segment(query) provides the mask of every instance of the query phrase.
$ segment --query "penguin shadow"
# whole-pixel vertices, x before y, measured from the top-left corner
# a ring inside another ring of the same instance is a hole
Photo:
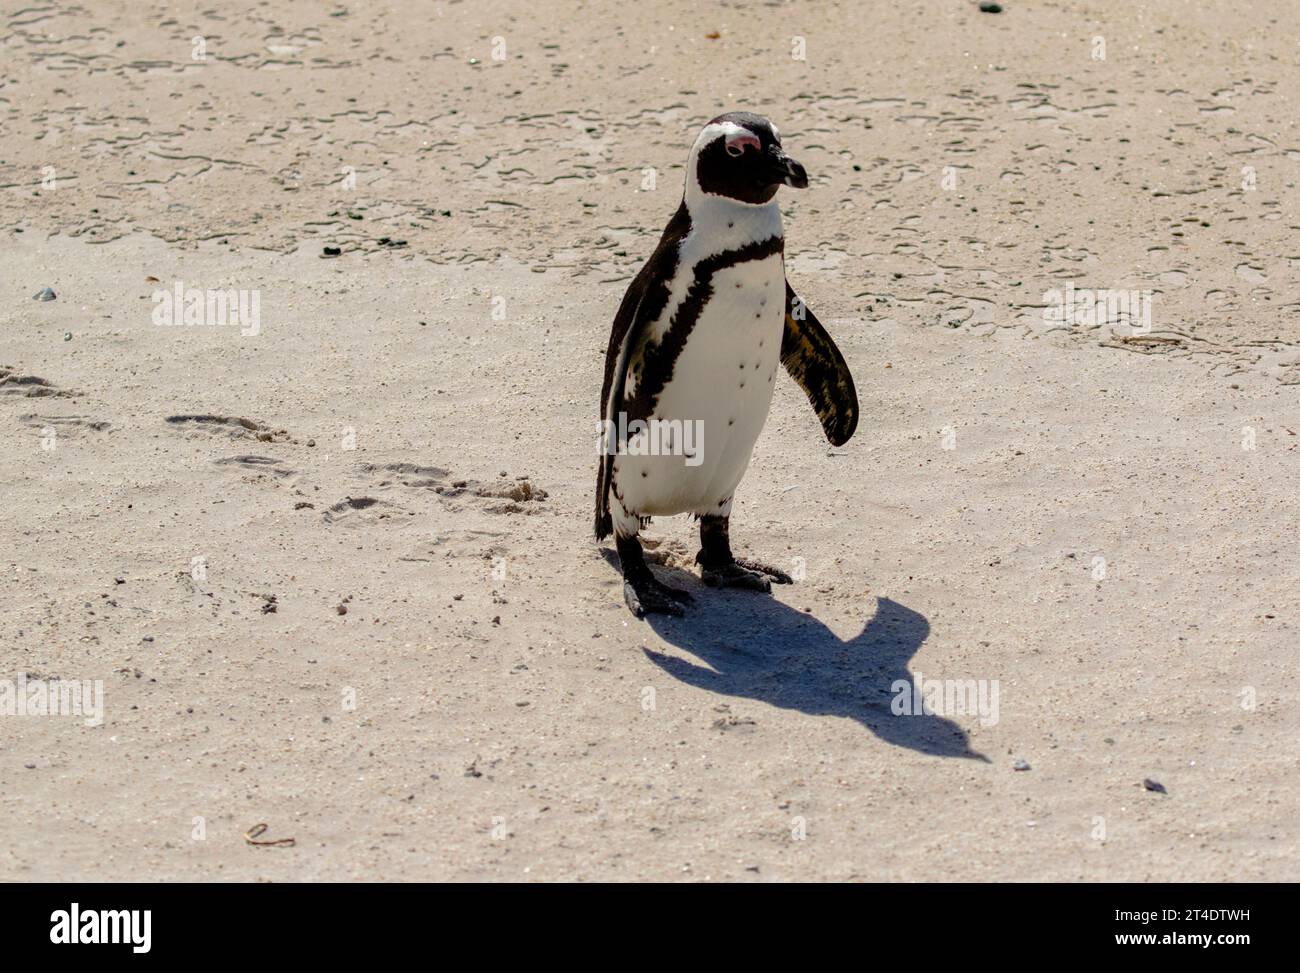
[[[925,712],[898,716],[891,709],[897,680],[906,683],[909,696],[913,679],[906,666],[928,637],[931,625],[923,615],[889,598],[878,598],[875,612],[856,636],[843,640],[818,619],[767,595],[702,588],[698,583],[690,586],[697,599],[682,618],[648,614],[645,620],[663,640],[695,656],[703,665],[642,647],[647,657],[664,672],[683,683],[724,696],[751,699],[814,716],[833,716],[853,719],[886,743],[934,756],[990,761],[970,747],[966,732],[945,717]],[[656,569],[665,582],[681,587],[689,572],[661,567]],[[617,567],[617,555],[606,558]]]

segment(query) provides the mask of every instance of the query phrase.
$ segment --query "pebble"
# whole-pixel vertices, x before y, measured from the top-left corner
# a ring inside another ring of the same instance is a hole
[[[33,295],[33,300],[42,301],[51,301],[55,300],[57,296],[53,290],[49,287],[45,287]]]
[[[1168,794],[1166,788],[1159,782],[1149,778],[1144,778],[1142,782],[1144,788],[1148,791],[1164,794]]]
[[[1013,770],[1018,771],[1027,771],[1031,769],[1031,765],[1027,761],[1022,758],[1017,758],[1013,764]]]
[[[982,12],[993,14],[1001,13],[1003,9],[999,3],[993,2],[989,2],[985,0],[985,2],[981,2],[978,9]]]

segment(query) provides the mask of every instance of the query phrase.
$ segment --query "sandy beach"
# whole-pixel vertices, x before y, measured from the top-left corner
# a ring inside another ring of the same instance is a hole
[[[286,3],[223,8],[198,3],[7,6],[0,15],[0,490],[0,863],[4,880],[1227,881],[1300,879],[1300,568],[1294,539],[1300,512],[1299,10],[1286,2],[1014,3],[995,16],[961,0],[860,4]],[[831,450],[801,391],[784,375],[732,516],[733,545],[797,574],[769,597],[700,585],[690,518],[657,519],[647,532],[662,576],[697,596],[685,619],[634,619],[623,602],[616,555],[590,536],[600,386],[613,311],[681,198],[686,152],[703,122],[734,107],[768,115],[812,179],[807,191],[783,193],[787,273],[842,349],[857,382],[862,422],[849,444]],[[100,689],[100,714],[4,714],[6,686],[66,682]],[[1053,317],[1051,293],[1140,294],[1146,322]],[[951,687],[972,687],[980,710],[951,710]]]

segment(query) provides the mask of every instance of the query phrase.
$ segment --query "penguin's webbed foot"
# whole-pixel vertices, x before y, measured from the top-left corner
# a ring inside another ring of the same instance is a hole
[[[648,614],[666,614],[676,616],[684,615],[683,605],[693,603],[694,597],[688,592],[671,587],[659,581],[648,573],[630,577],[625,576],[623,590],[625,601],[628,607],[638,618]]]
[[[737,559],[722,566],[703,565],[701,569],[701,580],[711,587],[731,587],[767,593],[771,591],[771,582],[790,583],[790,578],[783,573],[751,561]]]
[[[791,584],[794,580],[784,571],[753,560],[733,557],[729,540],[729,515],[701,514],[700,519],[701,548],[695,560],[701,565],[701,577],[704,583],[712,587],[733,587],[770,593],[772,583]]]
[[[759,573],[766,576],[773,582],[779,584],[793,584],[793,578],[782,570],[751,559],[743,558],[736,558],[735,563],[741,567],[750,571]]]

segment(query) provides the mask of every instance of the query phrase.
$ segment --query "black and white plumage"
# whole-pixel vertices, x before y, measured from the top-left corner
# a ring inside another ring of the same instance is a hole
[[[858,406],[852,378],[839,349],[785,280],[783,227],[775,196],[781,185],[804,189],[808,181],[804,168],[784,153],[776,128],[759,115],[734,111],[706,124],[689,152],[684,198],[651,257],[630,285],[617,312],[608,346],[602,397],[602,453],[596,492],[595,528],[598,539],[614,532],[624,577],[625,600],[634,612],[678,613],[691,596],[660,583],[647,566],[636,534],[649,517],[690,512],[700,518],[702,549],[697,557],[705,583],[770,590],[770,582],[790,583],[783,571],[733,557],[728,538],[732,500],[767,416],[779,364],[803,387],[833,445],[845,443],[857,428]]]

